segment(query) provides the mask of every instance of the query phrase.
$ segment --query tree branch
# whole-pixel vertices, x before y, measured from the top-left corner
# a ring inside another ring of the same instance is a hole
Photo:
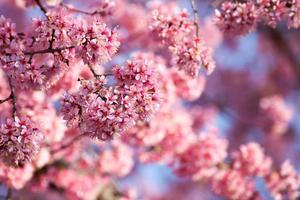
[[[198,25],[199,17],[198,12],[196,8],[195,0],[190,0],[191,6],[193,11],[194,19],[194,25],[196,29],[196,36],[199,37],[199,23]]]
[[[42,50],[35,51],[31,52],[24,52],[25,55],[33,55],[38,54],[53,53],[60,52],[64,50],[75,48],[75,46],[66,46],[68,47],[63,47],[54,49],[50,48]]]
[[[80,13],[86,15],[91,15],[91,16],[99,14],[101,16],[103,16],[104,15],[102,11],[97,11],[97,10],[93,12],[89,12],[85,11],[75,8],[71,7],[67,5],[62,2],[63,3],[60,3],[61,6],[67,9],[72,12],[75,12]]]
[[[16,97],[13,85],[11,80],[8,76],[8,80],[11,92],[10,98],[11,98],[13,103],[12,104],[12,113],[13,119],[15,119],[17,110],[16,101]]]
[[[6,98],[2,100],[0,100],[0,104],[1,104],[10,100],[12,100],[12,114],[13,120],[16,116],[17,107],[16,104],[16,97],[14,88],[11,80],[10,77],[7,76],[8,81],[10,89],[10,93],[9,97]]]
[[[11,94],[10,96],[2,100],[0,100],[0,104],[1,104],[5,102],[10,100],[11,98]]]
[[[95,78],[99,78],[101,76],[113,76],[113,74],[111,73],[98,74],[90,64],[88,66],[90,70]]]
[[[41,0],[35,0],[36,3],[40,9],[45,15],[48,19],[47,13],[47,10],[46,9],[42,4],[40,1]]]

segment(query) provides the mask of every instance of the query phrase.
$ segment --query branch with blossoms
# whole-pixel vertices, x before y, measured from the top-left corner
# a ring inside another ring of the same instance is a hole
[[[297,0],[293,1],[285,0],[248,0],[246,1],[225,1],[221,3],[220,8],[215,9],[215,22],[220,29],[227,35],[236,36],[242,36],[254,31],[259,24],[263,24],[268,26],[274,29],[279,23],[283,21],[287,23],[288,28],[292,28],[296,29],[300,27],[300,5]]]
[[[263,181],[269,194],[276,199],[299,199],[300,175],[291,164],[295,162],[294,154],[286,155],[291,152],[291,136],[296,138],[292,121],[295,113],[290,103],[296,100],[297,84],[293,85],[294,74],[287,68],[265,67],[264,72],[258,76],[252,74],[256,69],[251,61],[251,70],[229,69],[218,54],[226,55],[223,50],[227,47],[234,51],[235,38],[229,36],[242,36],[256,30],[257,25],[269,26],[267,34],[290,61],[296,65],[298,59],[293,56],[293,48],[297,49],[298,42],[291,43],[278,35],[275,26],[284,21],[291,28],[297,28],[299,20],[299,0],[272,0],[220,1],[215,15],[202,20],[197,9],[203,5],[194,0],[190,0],[189,12],[179,6],[178,2],[172,1],[105,0],[99,1],[88,0],[71,5],[61,0],[28,0],[12,1],[5,0],[0,6],[5,5],[26,14],[28,7],[38,10],[41,17],[32,19],[30,23],[18,15],[14,16],[15,23],[4,16],[0,16],[0,84],[0,96],[0,182],[13,191],[15,197],[30,195],[39,195],[36,191],[42,193],[42,197],[27,197],[36,199],[45,198],[52,192],[62,198],[89,200],[106,197],[128,199],[151,199],[155,197],[117,185],[119,181],[136,174],[136,165],[142,166],[146,163],[153,162],[166,165],[179,177],[212,188],[213,198],[225,198],[235,200],[254,200],[263,199],[255,183],[258,178]],[[286,64],[275,54],[275,62],[265,55],[264,61],[281,65]],[[181,199],[177,195],[178,187],[174,193],[162,194],[162,198]],[[212,77],[206,76],[214,71],[216,64],[214,57],[219,61],[220,67]],[[225,41],[214,56],[214,51],[224,38]],[[288,156],[291,160],[280,164]],[[277,141],[283,141],[280,146]]]

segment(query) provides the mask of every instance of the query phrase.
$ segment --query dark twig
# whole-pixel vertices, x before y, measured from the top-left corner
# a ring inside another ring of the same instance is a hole
[[[47,10],[46,9],[42,4],[40,1],[41,0],[35,0],[36,3],[40,9],[45,15],[48,19],[47,13]]]
[[[16,97],[14,88],[11,80],[10,77],[7,77],[10,89],[10,93],[9,97],[6,98],[2,100],[0,100],[0,104],[1,104],[10,100],[12,100],[12,112],[13,120],[16,116],[17,107],[16,104]]]
[[[89,12],[85,11],[75,8],[69,6],[63,3],[60,4],[60,5],[65,8],[72,12],[75,12],[80,13],[86,15],[91,15],[91,16],[99,14],[101,16],[102,16],[105,14],[101,11],[97,11],[97,10],[93,12]]]
[[[194,25],[196,29],[196,36],[199,37],[199,23],[198,25],[199,17],[198,12],[196,8],[195,0],[190,0],[193,12],[194,18]]]
[[[88,66],[90,70],[95,78],[98,78],[100,75],[97,74],[93,67],[89,64]]]
[[[4,103],[5,102],[10,100],[11,98],[11,96],[8,97],[2,100],[0,100],[0,104]]]
[[[55,29],[52,29],[51,38],[49,46],[49,49],[53,49],[53,45],[55,38]]]
[[[8,80],[11,92],[10,98],[12,99],[12,113],[13,119],[15,119],[17,110],[16,101],[16,97],[14,89],[12,82],[10,78],[8,78]]]
[[[97,74],[97,73],[91,65],[88,65],[89,68],[95,78],[99,78],[101,76],[113,76],[113,74],[111,73]]]
[[[33,55],[38,54],[53,53],[60,52],[64,50],[75,48],[75,46],[66,46],[68,47],[63,47],[54,49],[50,48],[42,50],[35,51],[31,52],[24,52],[25,55]]]

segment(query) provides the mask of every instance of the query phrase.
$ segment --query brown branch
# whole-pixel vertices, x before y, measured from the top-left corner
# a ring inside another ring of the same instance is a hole
[[[10,96],[2,100],[0,100],[0,104],[1,104],[5,102],[10,100],[11,98],[11,94]]]
[[[196,36],[199,37],[199,23],[198,25],[199,17],[198,12],[196,8],[195,0],[190,0],[192,9],[193,10],[194,20],[194,25],[196,29]]]
[[[12,99],[12,113],[13,119],[15,119],[17,110],[16,101],[16,97],[13,85],[11,80],[8,76],[8,80],[11,92],[10,98]]]
[[[96,15],[98,14],[102,16],[104,15],[102,11],[97,11],[97,10],[93,12],[89,12],[85,11],[72,7],[70,7],[70,6],[63,3],[60,3],[61,6],[67,9],[72,12],[75,12],[86,15],[92,15],[90,16]]]
[[[63,47],[54,49],[50,48],[42,50],[35,51],[31,52],[24,52],[25,55],[33,55],[38,54],[53,53],[60,52],[64,50],[75,48],[75,46],[66,46],[68,47]]]
[[[55,38],[55,29],[52,29],[51,38],[49,46],[49,49],[53,49],[53,45]]]
[[[35,0],[36,3],[40,9],[45,15],[48,19],[47,11],[45,7],[44,7],[40,1],[41,0]]]
[[[88,66],[91,72],[95,78],[99,78],[101,76],[113,76],[113,74],[111,73],[98,74],[90,64]]]
[[[101,76],[97,74],[93,67],[89,64],[88,66],[94,77],[97,78]]]
[[[8,81],[10,89],[10,93],[9,97],[6,98],[2,100],[0,100],[0,104],[1,104],[10,100],[12,100],[12,114],[13,120],[16,116],[17,109],[16,102],[17,101],[16,98],[15,91],[11,80],[10,77],[7,76]]]

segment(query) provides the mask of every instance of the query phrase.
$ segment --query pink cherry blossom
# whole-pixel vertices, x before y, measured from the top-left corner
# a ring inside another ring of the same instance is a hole
[[[284,134],[288,127],[289,123],[291,120],[293,116],[293,112],[291,108],[287,105],[286,104],[282,98],[283,97],[278,96],[274,95],[276,96],[267,97],[263,98],[260,102],[260,108],[261,106],[264,121],[263,125],[267,133],[273,135],[280,135]]]
[[[215,21],[220,30],[225,32],[227,34],[240,36],[238,35],[244,35],[254,30],[256,25],[257,19],[257,10],[254,4],[251,2],[242,3],[238,2],[234,3],[225,1],[221,6],[221,10],[215,10],[216,14]]]
[[[1,159],[4,163],[10,166],[19,167],[17,166],[22,166],[28,162],[30,162],[38,152],[40,148],[40,144],[42,139],[42,135],[30,119],[24,117],[20,118],[17,117],[13,119],[7,119],[6,123],[1,125],[0,131],[1,135],[0,145],[1,149],[0,153]]]
[[[265,155],[261,146],[256,143],[250,143],[246,145],[242,145],[239,150],[240,151],[233,152],[232,157],[234,161],[233,166],[236,170],[240,171],[246,175],[263,176],[269,173],[271,169],[271,167],[272,161],[270,157],[265,156]]]

